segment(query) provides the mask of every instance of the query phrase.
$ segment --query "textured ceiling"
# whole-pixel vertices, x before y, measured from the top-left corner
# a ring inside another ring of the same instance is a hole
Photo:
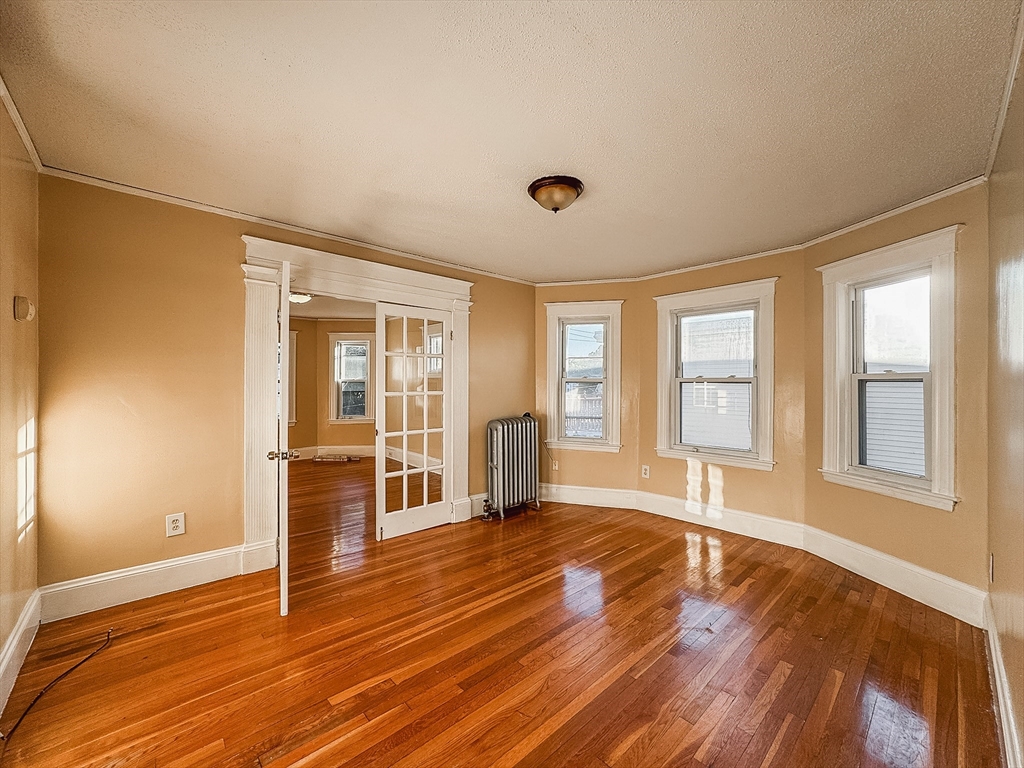
[[[497,273],[538,281],[637,276],[800,243],[984,173],[1009,66],[1019,0],[728,3],[482,2],[366,3],[234,2],[37,2],[0,0],[0,70],[45,165]],[[575,206],[556,215],[543,211],[525,193],[531,179],[551,172],[577,175],[587,188]]]

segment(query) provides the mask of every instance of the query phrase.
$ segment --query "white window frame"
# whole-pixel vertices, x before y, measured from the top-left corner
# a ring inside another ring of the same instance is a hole
[[[658,423],[656,453],[662,458],[695,459],[717,464],[768,471],[773,470],[774,336],[774,296],[776,277],[656,297],[658,316]],[[752,451],[742,451],[706,446],[683,445],[678,442],[679,412],[677,377],[678,359],[678,320],[681,315],[710,314],[751,307],[756,310],[755,333],[755,371],[756,383],[752,400]]]
[[[584,302],[558,302],[546,303],[547,317],[547,394],[548,413],[546,445],[551,448],[616,453],[620,451],[621,325],[621,300]],[[605,353],[605,384],[603,390],[603,416],[604,436],[600,438],[584,438],[566,437],[561,434],[563,407],[563,401],[561,392],[563,340],[562,328],[567,323],[581,323],[586,322],[606,322],[607,336],[604,343]]]
[[[297,341],[298,331],[289,331],[290,338],[289,355],[289,388],[288,395],[289,399],[288,412],[289,426],[294,426],[297,422],[296,387],[297,377]]]
[[[330,395],[328,424],[374,423],[375,391],[374,386],[374,341],[375,333],[329,333],[329,357]],[[336,346],[338,342],[364,343],[368,345],[367,369],[366,410],[366,416],[344,416],[337,414]]]
[[[949,511],[958,500],[954,492],[955,458],[955,265],[956,237],[960,225],[956,225],[817,268],[823,280],[823,449],[821,473],[827,481]],[[930,277],[930,369],[925,379],[926,478],[916,478],[899,473],[859,465],[856,441],[858,425],[854,410],[856,404],[854,358],[856,325],[855,302],[857,288],[927,273]]]

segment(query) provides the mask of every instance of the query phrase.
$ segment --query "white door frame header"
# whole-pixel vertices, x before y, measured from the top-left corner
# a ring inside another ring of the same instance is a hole
[[[246,247],[246,263],[253,266],[269,268],[279,273],[282,262],[291,263],[291,289],[355,300],[378,301],[454,311],[457,303],[470,304],[471,282],[417,271],[264,239],[243,234]]]

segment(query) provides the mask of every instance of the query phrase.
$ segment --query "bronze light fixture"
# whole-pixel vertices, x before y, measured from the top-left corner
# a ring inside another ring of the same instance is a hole
[[[531,197],[542,207],[555,213],[568,207],[577,199],[584,189],[583,183],[579,179],[569,176],[556,175],[537,179],[530,184],[528,191]]]

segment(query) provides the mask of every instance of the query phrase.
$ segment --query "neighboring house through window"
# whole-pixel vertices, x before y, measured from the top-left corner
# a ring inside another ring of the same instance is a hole
[[[548,431],[547,444],[551,447],[598,451],[619,452],[619,430],[620,346],[621,301],[597,302],[546,303],[548,323]]]
[[[658,456],[673,458],[695,458],[715,463],[766,470],[772,470],[773,347],[774,278],[658,297],[659,343]]]
[[[956,226],[818,268],[824,285],[824,421],[822,474],[826,480],[948,510],[954,505],[954,263]]]

